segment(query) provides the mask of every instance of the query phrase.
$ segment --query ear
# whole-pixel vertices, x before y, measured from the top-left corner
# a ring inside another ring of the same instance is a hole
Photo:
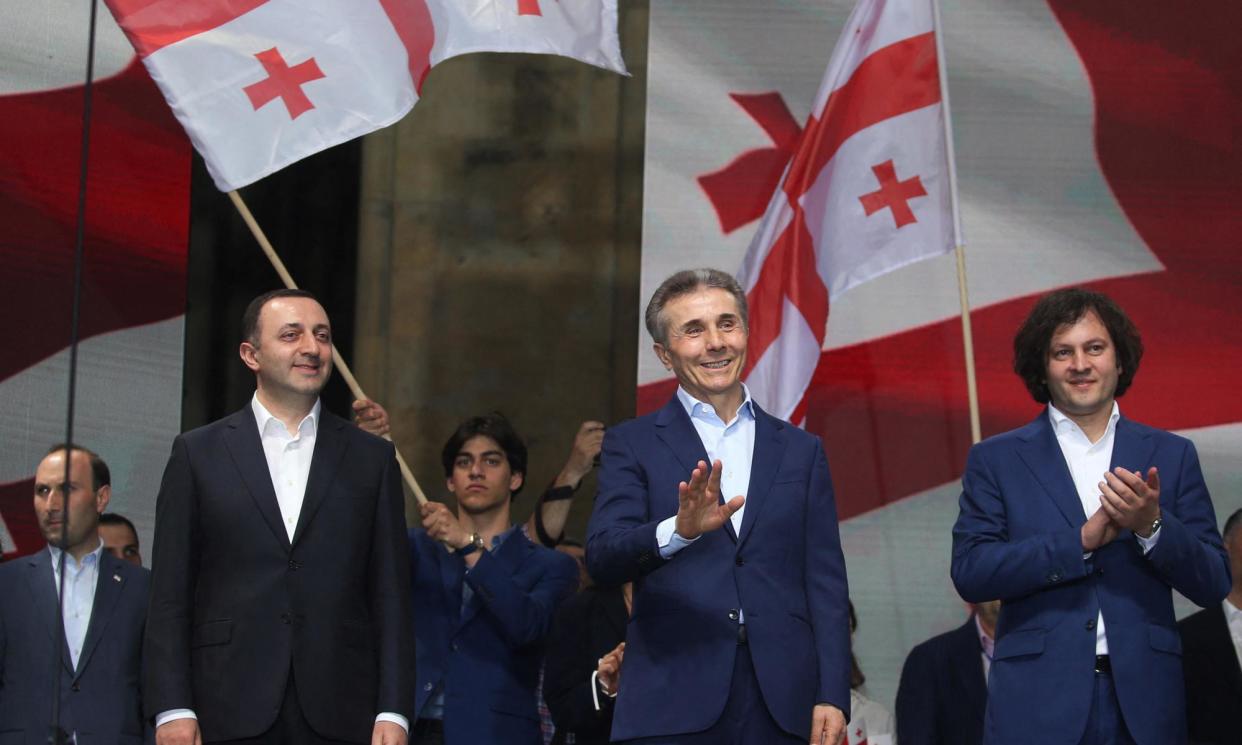
[[[248,341],[242,341],[239,347],[239,355],[244,364],[253,372],[258,372],[260,365],[257,360],[256,354],[258,349]]]
[[[105,485],[96,491],[95,497],[96,505],[96,512],[99,514],[106,512],[107,505],[109,504],[111,495],[111,489],[110,485]]]
[[[454,483],[452,478],[446,478],[446,486],[449,493],[455,494],[455,490]]]
[[[653,344],[653,350],[658,358],[667,370],[672,370],[672,365],[666,348],[661,344],[657,342]]]
[[[517,472],[511,474],[509,482],[509,490],[511,494],[519,490],[524,482],[524,474]]]

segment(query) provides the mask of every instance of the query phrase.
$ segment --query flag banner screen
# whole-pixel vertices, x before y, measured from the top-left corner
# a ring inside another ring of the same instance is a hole
[[[1219,519],[1242,505],[1242,399],[1233,392],[1242,372],[1242,274],[1237,252],[1242,226],[1242,154],[1233,140],[1242,114],[1242,71],[1232,30],[1242,18],[1239,5],[1217,0],[1193,15],[1153,0],[1076,3],[1059,0],[943,0],[942,35],[974,330],[984,437],[1021,425],[1040,411],[1010,368],[1013,333],[1037,296],[1053,288],[1083,284],[1109,294],[1131,314],[1148,350],[1132,389],[1118,402],[1125,416],[1189,436],[1199,449]],[[824,440],[835,483],[853,600],[860,614],[855,645],[873,697],[891,708],[904,655],[917,642],[961,624],[967,614],[949,579],[951,532],[970,433],[954,256],[950,253],[905,265],[850,288],[830,287],[826,329],[781,321],[799,347],[819,346],[798,416]],[[818,120],[825,73],[854,3],[816,0],[761,4],[739,0],[682,0],[651,5],[641,302],[673,271],[707,265],[740,274],[750,287],[756,274],[746,258],[804,131]],[[854,138],[844,138],[838,152],[860,152],[815,209],[857,205],[859,226],[921,218],[917,169]],[[640,328],[638,410],[647,412],[665,403],[676,387],[651,350],[651,338]],[[909,143],[927,108],[888,120],[898,143]],[[825,224],[824,235],[835,238],[853,227],[841,220]],[[783,319],[807,317],[784,294]]]
[[[136,524],[143,549],[151,546],[156,494],[172,438],[180,431],[181,394],[189,207],[190,145],[124,36],[106,12],[99,15],[90,146],[74,441],[99,453],[111,468],[113,498],[107,510],[125,515]],[[71,0],[45,0],[36,4],[10,4],[0,11],[0,28],[9,29],[0,62],[0,295],[5,300],[0,329],[6,353],[0,356],[0,552],[7,559],[39,550],[45,545],[33,515],[33,471],[50,446],[65,440],[69,382],[69,349],[89,5]]]

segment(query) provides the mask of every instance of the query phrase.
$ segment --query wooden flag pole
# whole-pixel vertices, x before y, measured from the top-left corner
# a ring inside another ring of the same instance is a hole
[[[938,0],[932,0],[933,17],[945,137],[945,143],[953,218],[954,240],[961,313],[972,443],[981,442],[981,426],[974,356],[973,337],[968,298],[964,248],[958,194],[953,135],[947,76],[947,69],[942,36],[943,29]]]
[[[234,189],[227,194],[286,287],[290,289],[297,289],[297,285],[238,192]],[[334,366],[338,369],[356,400],[367,398],[345,360],[333,343],[332,350]],[[428,500],[399,450],[394,448],[398,464],[405,484],[409,487],[420,504],[425,504]],[[385,438],[391,440],[386,434]]]

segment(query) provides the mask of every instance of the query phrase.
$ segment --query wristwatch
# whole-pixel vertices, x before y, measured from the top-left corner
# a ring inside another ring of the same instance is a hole
[[[484,541],[479,533],[475,532],[469,535],[470,543],[460,548],[455,551],[456,555],[464,557],[484,548]]]
[[[1150,539],[1160,528],[1162,524],[1162,518],[1158,516],[1151,525],[1146,535],[1135,533],[1140,537],[1146,539]]]

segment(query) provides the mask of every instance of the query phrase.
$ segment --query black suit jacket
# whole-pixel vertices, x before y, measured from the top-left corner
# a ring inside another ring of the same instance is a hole
[[[595,709],[591,678],[598,665],[598,660],[624,640],[628,616],[620,587],[589,587],[566,601],[557,613],[546,655],[544,685],[544,697],[556,726],[553,745],[565,743],[567,733],[574,733],[576,745],[607,745],[611,729],[614,698],[599,694],[600,710]]]
[[[73,667],[68,647],[63,641],[58,654],[53,654],[53,637],[58,623],[56,594],[49,550],[0,565],[0,745],[42,745],[47,742],[53,684],[52,660],[60,656],[61,727],[68,732],[77,732],[80,745],[139,745],[147,733],[141,710],[140,693],[141,644],[150,579],[149,572],[101,552],[98,577],[92,612],[76,671]]]
[[[145,645],[145,709],[148,717],[174,708],[194,709],[206,741],[255,737],[274,724],[290,674],[294,677],[300,706],[312,728],[325,738],[368,743],[376,714],[387,710],[413,719],[414,651],[402,490],[393,446],[324,411],[320,417],[303,505],[291,542],[283,525],[252,409],[249,405],[233,415],[175,438],[157,502],[152,594]]]
[[[1242,718],[1242,675],[1222,607],[1217,603],[1184,619],[1178,624],[1182,639],[1183,663],[1187,704],[1187,717],[1190,742],[1198,745],[1229,745],[1239,741]]]
[[[896,724],[898,741],[903,745],[977,745],[981,743],[987,692],[981,657],[982,651],[973,615],[963,626],[930,639],[916,646],[907,658],[902,671],[896,701]]]

